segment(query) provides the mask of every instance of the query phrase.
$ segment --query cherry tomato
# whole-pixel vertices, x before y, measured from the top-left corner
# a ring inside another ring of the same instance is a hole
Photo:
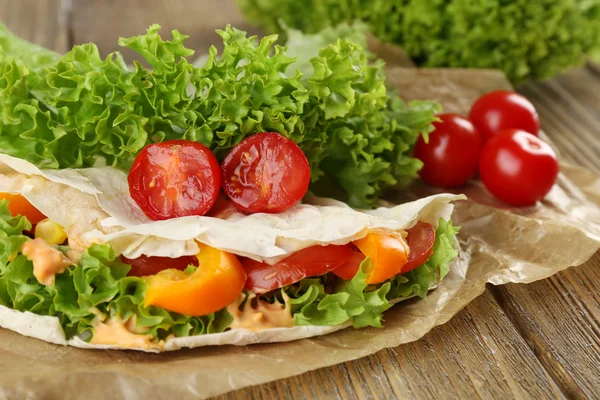
[[[216,312],[230,304],[238,298],[243,290],[246,277],[244,270],[235,255],[199,243],[200,251],[197,256],[199,265],[198,269],[192,275],[175,269],[166,269],[154,275],[143,278],[148,282],[148,288],[144,300],[144,306],[157,306],[177,313],[194,316],[201,316]]]
[[[21,215],[26,217],[33,226],[34,226],[42,220],[47,217],[43,214],[28,201],[24,196],[17,194],[4,193],[0,193],[0,200],[5,199],[9,201],[8,207],[11,214],[13,216]]]
[[[190,265],[198,266],[198,258],[195,256],[186,256],[175,258],[152,256],[147,256],[143,255],[135,259],[131,259],[121,256],[122,262],[131,266],[131,268],[127,275],[140,277],[154,275],[165,269],[176,269],[182,271],[186,269]]]
[[[306,193],[310,180],[310,171],[309,164],[302,150],[292,141],[277,133],[259,133],[246,138],[232,149],[222,163],[222,186],[225,193],[238,209],[251,213],[260,212],[276,213],[284,211],[299,201]]]
[[[501,90],[488,93],[479,98],[473,105],[469,114],[469,118],[480,133],[484,142],[488,140],[498,132],[510,129],[518,129],[526,131],[536,136],[538,135],[540,127],[539,118],[536,110],[532,103],[525,97],[515,92],[509,91]]]
[[[353,254],[352,245],[343,245],[313,246],[302,250],[293,254],[281,261],[273,265],[256,261],[249,259],[243,259],[242,262],[247,275],[246,288],[256,294],[260,294],[292,284],[301,280],[307,277],[317,276],[322,275],[339,267],[347,261]]]
[[[417,224],[408,230],[406,240],[410,250],[407,263],[402,268],[401,273],[406,273],[424,264],[430,257],[432,253],[436,235],[435,234],[435,229],[431,224],[419,221]]]
[[[476,171],[481,148],[481,140],[478,132],[468,120],[456,114],[443,114],[438,116],[442,121],[433,123],[435,130],[429,134],[429,140],[426,144],[422,136],[418,140],[413,155],[425,164],[419,172],[421,179],[432,185],[442,187],[455,187],[463,184],[472,178]]]
[[[556,155],[550,146],[531,134],[521,130],[508,130],[497,134],[487,142],[483,149],[479,167],[481,179],[490,192],[502,201],[514,206],[522,206],[531,205],[540,200],[550,191],[556,180],[559,172],[559,166]]]
[[[406,263],[400,266],[401,269],[397,272],[398,268],[389,262],[389,271],[380,275],[393,277],[399,273],[405,273],[423,264],[428,260],[432,253],[435,240],[435,228],[430,224],[420,221],[414,226],[407,231],[406,242],[410,250]],[[338,268],[332,271],[337,276],[345,280],[351,280],[356,274],[360,265],[365,258],[364,254],[355,252],[348,261]],[[394,262],[402,263],[402,255],[399,260]],[[375,278],[368,277],[368,283]],[[371,266],[374,268],[375,264]]]
[[[332,273],[342,279],[347,280],[351,280],[357,273],[361,263],[363,262],[366,256],[358,250],[354,251],[351,258],[339,267],[332,271]]]
[[[131,196],[150,219],[160,220],[193,215],[205,215],[211,208],[215,202],[219,193],[220,181],[220,173],[218,161],[209,149],[200,143],[183,140],[173,140],[161,143],[152,144],[144,148],[136,158],[128,177],[129,187]]]

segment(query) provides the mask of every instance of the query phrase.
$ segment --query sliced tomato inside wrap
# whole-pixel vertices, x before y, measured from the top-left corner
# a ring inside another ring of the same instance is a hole
[[[333,200],[309,196],[281,214],[245,214],[224,206],[208,216],[194,216],[152,222],[129,197],[126,174],[109,167],[74,170],[42,171],[25,161],[0,154],[0,192],[20,197],[46,218],[33,229],[30,220],[10,213],[11,199],[0,203],[0,281],[0,325],[53,342],[83,347],[132,348],[155,351],[214,344],[246,344],[252,342],[291,340],[325,333],[348,326],[382,326],[383,314],[393,303],[414,296],[424,296],[442,280],[456,254],[455,229],[450,221],[453,201],[464,197],[447,194],[434,196],[397,206],[361,212]],[[24,318],[34,318],[35,322],[26,326]]]

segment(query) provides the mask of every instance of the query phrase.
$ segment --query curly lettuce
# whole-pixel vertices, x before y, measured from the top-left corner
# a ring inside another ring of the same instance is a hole
[[[276,131],[295,141],[306,154],[310,164],[313,189],[324,196],[337,194],[356,208],[369,208],[387,187],[408,183],[422,165],[411,153],[418,136],[432,131],[431,124],[440,108],[436,102],[412,102],[407,104],[394,94],[388,92],[382,62],[371,63],[364,46],[348,38],[336,39],[332,33],[320,40],[312,40],[313,46],[293,45],[289,54],[284,46],[275,45],[277,35],[257,39],[229,26],[219,33],[225,45],[220,55],[213,46],[204,65],[197,68],[187,60],[194,53],[184,46],[185,36],[173,30],[171,40],[163,40],[158,32],[160,26],[152,25],[145,35],[119,40],[119,44],[136,52],[153,68],[147,69],[137,61],[130,70],[119,53],[113,53],[102,59],[95,44],[79,45],[60,58],[48,55],[44,62],[33,62],[28,55],[39,54],[10,35],[0,39],[22,52],[0,60],[0,148],[4,153],[27,160],[43,168],[90,167],[101,157],[110,165],[128,169],[134,157],[146,145],[171,139],[188,139],[208,145],[220,159],[245,137],[261,131]],[[300,35],[294,43],[303,42]]]
[[[519,0],[513,1],[483,0],[308,0],[300,2],[293,0],[237,0],[249,20],[263,26],[270,32],[285,31],[287,26],[309,33],[316,33],[323,29],[358,19],[365,21],[375,35],[384,40],[401,45],[419,65],[431,67],[466,67],[502,69],[513,83],[520,83],[530,78],[547,79],[571,66],[582,64],[586,55],[600,60],[600,0]]]
[[[18,37],[11,33],[5,25],[0,22],[0,65],[8,63],[17,57],[29,68],[36,69],[54,65],[60,58],[60,54],[29,42]]]

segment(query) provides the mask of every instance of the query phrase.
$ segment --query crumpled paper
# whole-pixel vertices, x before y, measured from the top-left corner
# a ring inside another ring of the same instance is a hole
[[[548,277],[570,266],[582,264],[600,248],[600,177],[582,168],[562,162],[562,171],[557,184],[543,202],[533,207],[514,209],[500,203],[490,196],[479,183],[470,184],[462,190],[471,199],[457,203],[453,220],[462,226],[459,238],[463,250],[442,284],[428,296],[427,300],[412,299],[395,306],[387,312],[383,329],[347,329],[325,336],[285,343],[237,347],[231,346],[195,349],[157,355],[118,351],[93,351],[57,346],[21,336],[10,331],[0,330],[0,357],[2,364],[0,379],[0,398],[60,399],[149,398],[203,398],[250,386],[296,375],[304,372],[369,355],[387,347],[393,347],[419,339],[437,325],[443,324],[484,291],[486,283],[530,282]],[[436,99],[444,105],[446,111],[465,113],[471,104],[481,93],[509,86],[502,74],[492,71],[452,70],[420,70],[389,67],[388,72],[391,81],[406,99]],[[411,188],[389,194],[389,200],[399,202],[434,193],[435,189],[416,182]]]

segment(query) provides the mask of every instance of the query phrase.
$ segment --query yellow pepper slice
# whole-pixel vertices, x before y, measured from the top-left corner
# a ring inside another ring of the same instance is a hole
[[[203,316],[217,311],[225,307],[238,298],[244,286],[246,279],[245,271],[235,255],[225,252],[203,244],[199,243],[200,251],[197,255],[199,266],[194,274],[188,274],[182,271],[174,269],[166,269],[154,275],[143,278],[148,282],[149,287],[145,296],[144,305],[160,307],[170,311],[192,316]]]

